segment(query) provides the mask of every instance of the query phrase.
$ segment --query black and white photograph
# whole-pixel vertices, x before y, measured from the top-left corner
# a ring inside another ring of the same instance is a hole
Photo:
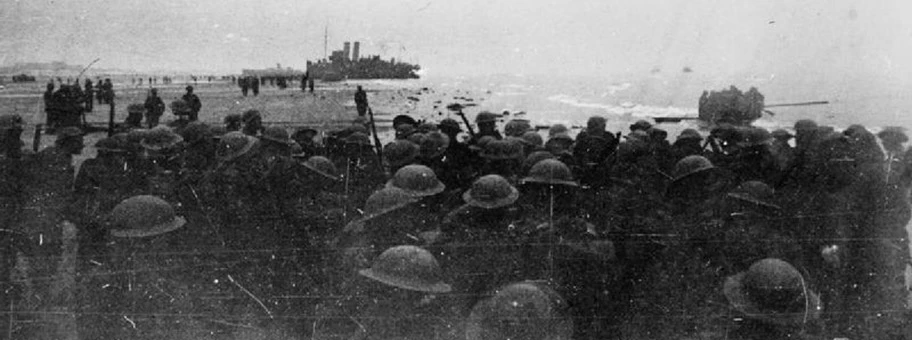
[[[900,0],[451,0],[0,0],[0,339],[45,340],[653,340],[912,340],[912,142],[912,2]]]

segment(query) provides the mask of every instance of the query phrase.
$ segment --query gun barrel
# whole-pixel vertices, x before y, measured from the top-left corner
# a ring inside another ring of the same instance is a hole
[[[765,108],[778,107],[802,106],[821,105],[829,104],[829,102],[827,101],[810,101],[808,102],[785,103],[773,104],[765,105]]]

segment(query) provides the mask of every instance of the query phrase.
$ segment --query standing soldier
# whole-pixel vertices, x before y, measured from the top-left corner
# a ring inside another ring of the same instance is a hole
[[[367,94],[366,94],[361,85],[357,86],[357,90],[354,95],[354,100],[356,104],[357,111],[359,116],[365,116],[368,106]]]
[[[314,92],[314,80],[313,78],[309,78],[308,81],[308,85],[310,93],[313,94]]]
[[[93,108],[93,96],[94,90],[92,81],[88,78],[86,78],[84,87],[85,103],[85,112],[92,112]]]
[[[113,88],[113,85],[110,78],[106,78],[104,84],[103,83],[104,103],[111,105],[115,96]]]
[[[309,72],[305,72],[302,77],[301,86],[302,92],[306,92],[307,88],[308,80],[309,76]]]
[[[56,102],[54,99],[54,90],[55,86],[53,82],[49,82],[46,87],[46,90],[43,95],[46,117],[46,124],[48,131],[48,133],[52,133],[57,121],[56,113],[57,107]]]
[[[193,87],[188,85],[186,88],[187,93],[182,96],[182,99],[190,105],[190,111],[189,120],[194,121],[198,120],[198,115],[201,108],[201,103],[199,97],[193,93]]]
[[[258,96],[259,93],[260,81],[259,77],[256,77],[256,76],[252,78],[252,82],[251,87],[254,96]]]
[[[152,88],[150,94],[145,101],[144,106],[146,110],[146,116],[147,124],[149,129],[153,128],[158,125],[160,117],[163,115],[165,109],[165,105],[161,98],[157,94],[157,89]]]

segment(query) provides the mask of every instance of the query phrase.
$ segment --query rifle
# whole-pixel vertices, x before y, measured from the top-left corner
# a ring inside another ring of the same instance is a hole
[[[43,125],[41,124],[36,124],[35,129],[32,146],[33,151],[37,153],[39,150],[41,142],[42,136],[42,131]]]
[[[382,168],[383,162],[382,149],[382,145],[379,139],[377,132],[376,125],[373,112],[372,113],[372,108],[368,107],[368,111],[373,138],[379,161],[378,165]]]
[[[461,117],[463,121],[466,126],[469,133],[471,137],[475,137],[475,133],[471,125],[466,117],[460,108],[456,113]]]

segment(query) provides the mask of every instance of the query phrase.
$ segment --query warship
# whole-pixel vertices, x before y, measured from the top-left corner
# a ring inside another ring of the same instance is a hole
[[[363,57],[359,55],[360,42],[355,41],[353,45],[346,41],[343,45],[343,49],[334,51],[326,58],[314,61],[307,60],[307,74],[314,79],[320,79],[324,81],[339,81],[349,79],[417,79],[420,66],[399,61],[394,58],[385,61],[378,55]]]

